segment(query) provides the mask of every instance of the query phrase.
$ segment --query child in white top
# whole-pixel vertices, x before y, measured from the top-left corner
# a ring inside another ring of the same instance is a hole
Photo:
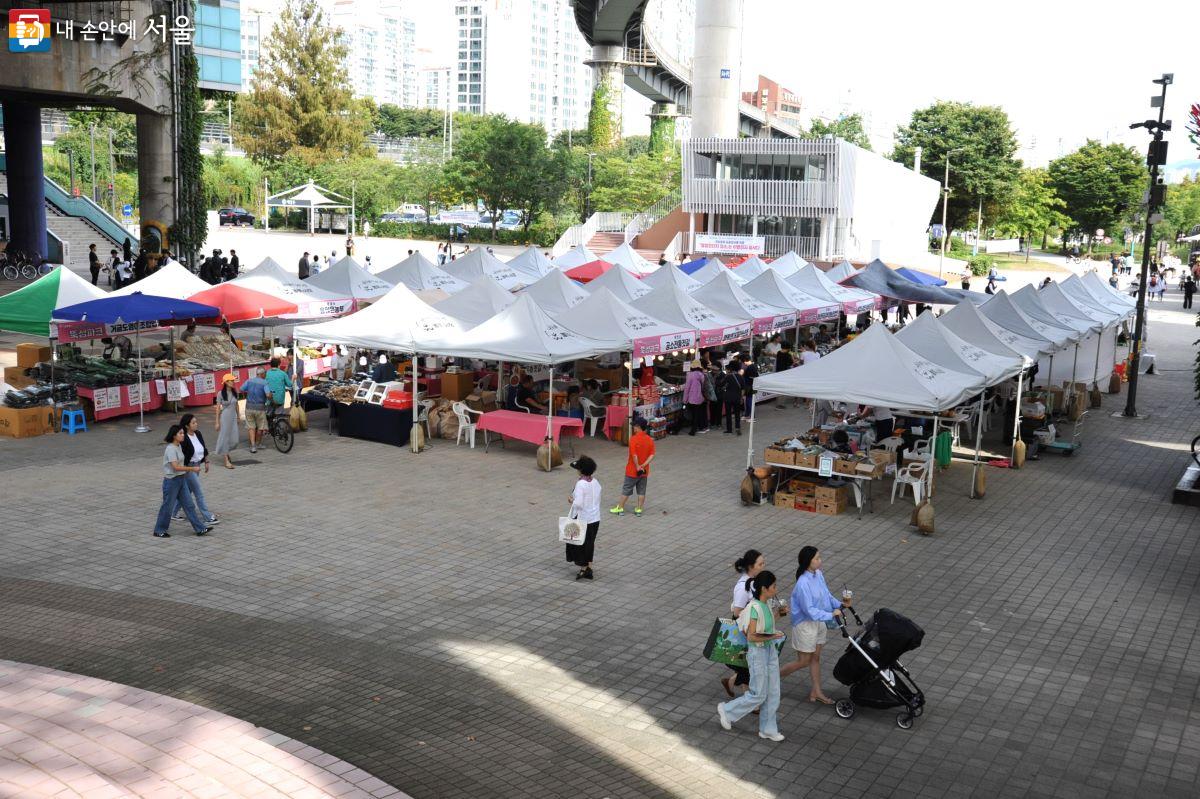
[[[601,485],[593,476],[597,467],[595,461],[587,456],[583,456],[571,463],[571,467],[579,472],[580,476],[569,499],[571,505],[570,516],[578,520],[586,525],[585,541],[581,544],[566,544],[566,559],[580,568],[575,580],[595,578],[590,565],[594,555],[594,545],[600,521]]]

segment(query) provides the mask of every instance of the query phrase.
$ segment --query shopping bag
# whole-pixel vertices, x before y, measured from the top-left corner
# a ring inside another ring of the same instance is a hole
[[[559,540],[565,544],[580,545],[584,543],[586,536],[586,525],[578,519],[567,517],[559,517],[558,522]]]
[[[710,661],[736,667],[748,668],[746,656],[748,645],[747,637],[735,620],[727,618],[716,618],[703,651],[703,656]],[[773,642],[777,651],[782,650],[784,639],[778,639]]]
[[[289,422],[294,431],[303,431],[307,430],[307,416],[305,411],[298,405],[292,405],[289,412]]]

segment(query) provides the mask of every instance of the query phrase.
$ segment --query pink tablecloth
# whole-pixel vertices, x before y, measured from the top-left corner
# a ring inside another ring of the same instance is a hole
[[[609,431],[615,429],[619,429],[625,426],[629,416],[629,407],[622,405],[610,405],[606,407],[606,414],[604,428],[605,436],[611,439],[613,437]]]
[[[539,414],[530,414],[506,410],[498,410],[482,414],[479,418],[477,425],[478,431],[488,431],[519,440],[539,445],[545,440],[547,429],[547,417]],[[583,437],[584,432],[583,420],[576,418],[551,416],[551,435],[556,443],[564,436]]]

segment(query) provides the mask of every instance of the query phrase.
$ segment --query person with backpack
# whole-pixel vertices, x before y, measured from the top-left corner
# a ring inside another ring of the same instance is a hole
[[[745,401],[745,383],[741,375],[742,365],[735,357],[728,364],[725,375],[723,396],[725,424],[725,434],[732,434],[736,426],[737,436],[741,435],[741,421],[742,411]]]

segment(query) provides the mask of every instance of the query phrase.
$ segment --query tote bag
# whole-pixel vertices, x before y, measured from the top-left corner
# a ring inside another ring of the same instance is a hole
[[[559,541],[566,544],[575,545],[582,545],[586,537],[586,525],[578,519],[570,517],[558,517],[558,525]]]
[[[716,617],[703,650],[703,656],[710,661],[736,667],[748,668],[746,656],[748,645],[747,637],[739,627],[736,620]],[[773,642],[777,651],[782,651],[784,639],[778,639]]]

